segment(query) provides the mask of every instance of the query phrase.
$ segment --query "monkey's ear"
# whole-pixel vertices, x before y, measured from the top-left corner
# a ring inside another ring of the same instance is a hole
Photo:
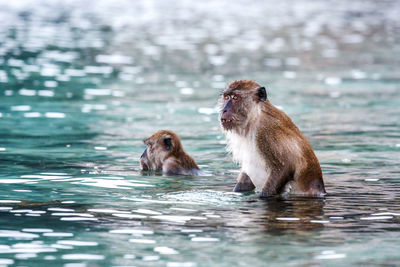
[[[267,95],[265,87],[260,87],[258,88],[257,89],[257,94],[259,98],[260,101],[265,102],[267,98]]]
[[[164,135],[163,140],[166,150],[171,150],[172,146],[172,141],[170,136],[165,136]]]

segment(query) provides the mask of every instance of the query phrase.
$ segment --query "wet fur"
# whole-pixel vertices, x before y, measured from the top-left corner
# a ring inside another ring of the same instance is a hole
[[[268,99],[260,101],[257,95],[257,88],[262,87],[255,82],[243,80],[230,83],[223,94],[239,94],[239,101],[232,107],[233,113],[234,125],[225,130],[228,143],[228,150],[232,152],[233,159],[241,164],[242,169],[235,189],[246,188],[251,188],[243,177],[248,176],[255,187],[262,197],[266,197],[287,192],[294,194],[310,196],[321,196],[325,194],[324,184],[322,178],[322,172],[318,161],[309,142],[286,114],[271,104]],[[220,119],[223,115],[223,105],[221,105]],[[220,104],[225,102],[222,97]]]
[[[172,131],[168,130],[160,130],[155,133],[144,141],[147,146],[140,160],[141,166],[143,170],[149,169],[163,172],[163,174],[170,175],[198,175],[200,172],[199,168],[192,157],[185,152],[180,141],[180,137]],[[170,139],[166,145],[165,139]]]

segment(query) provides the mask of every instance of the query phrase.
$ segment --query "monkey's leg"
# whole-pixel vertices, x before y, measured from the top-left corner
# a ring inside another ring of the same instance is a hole
[[[262,190],[259,194],[259,197],[264,198],[273,197],[271,196],[277,195],[281,193],[285,185],[290,181],[290,177],[288,176],[286,172],[279,173],[275,173],[273,172],[269,178],[267,180]]]
[[[255,189],[255,187],[250,178],[246,173],[242,171],[239,175],[237,179],[237,183],[234,188],[233,191],[236,192],[251,191]]]

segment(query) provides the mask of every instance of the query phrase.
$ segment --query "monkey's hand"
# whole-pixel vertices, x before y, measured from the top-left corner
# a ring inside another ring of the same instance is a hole
[[[237,179],[237,183],[232,191],[237,192],[251,191],[255,189],[255,187],[250,178],[246,173],[242,171],[239,175]]]

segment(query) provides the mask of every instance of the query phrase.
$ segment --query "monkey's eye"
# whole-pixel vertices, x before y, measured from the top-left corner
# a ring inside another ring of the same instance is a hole
[[[233,100],[237,100],[238,98],[238,96],[237,95],[233,95],[232,98]]]
[[[230,96],[229,95],[225,95],[224,98],[225,100],[229,100]]]

